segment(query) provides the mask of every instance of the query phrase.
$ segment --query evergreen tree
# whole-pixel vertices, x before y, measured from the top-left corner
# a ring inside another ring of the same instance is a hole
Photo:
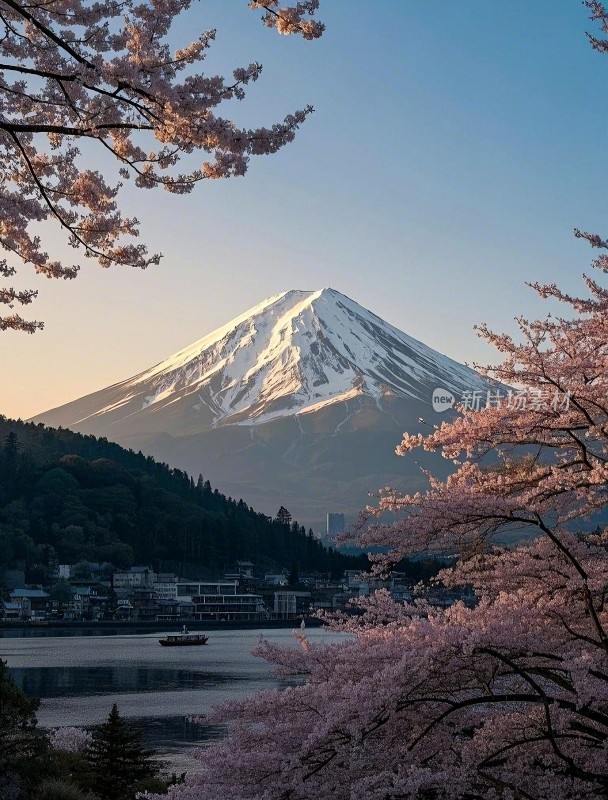
[[[281,506],[276,516],[276,521],[283,525],[290,525],[292,518],[291,514],[285,507]]]
[[[291,567],[291,568],[288,580],[288,586],[293,587],[298,586],[300,581],[298,568],[296,563],[294,562]]]
[[[16,467],[20,446],[19,440],[17,435],[13,430],[6,435],[4,442],[4,457],[7,468],[14,468]]]
[[[8,498],[15,489],[18,482],[18,477],[19,457],[21,446],[17,434],[12,430],[5,436],[3,445],[0,451],[0,501]]]
[[[86,783],[103,800],[132,800],[141,785],[142,781],[156,777],[159,771],[159,766],[153,758],[153,753],[142,746],[140,733],[120,717],[116,703],[114,704],[106,722],[97,727],[93,732],[93,738],[87,749],[85,756],[88,768]]]

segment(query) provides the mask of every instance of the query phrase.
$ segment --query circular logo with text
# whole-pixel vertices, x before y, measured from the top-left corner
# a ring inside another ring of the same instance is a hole
[[[432,402],[433,410],[440,413],[445,411],[448,409],[453,407],[455,403],[455,398],[453,394],[446,389],[439,387],[434,390],[432,397]]]

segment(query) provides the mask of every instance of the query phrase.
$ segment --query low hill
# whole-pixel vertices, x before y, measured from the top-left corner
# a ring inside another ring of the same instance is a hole
[[[0,571],[24,564],[29,581],[40,580],[52,563],[74,563],[80,561],[110,562],[121,569],[136,564],[150,564],[157,570],[176,571],[185,576],[209,576],[230,569],[236,560],[250,560],[260,569],[290,568],[294,563],[299,570],[341,573],[345,568],[360,568],[363,562],[326,547],[310,532],[294,522],[287,524],[272,520],[247,505],[244,501],[223,496],[200,475],[196,481],[185,472],[101,438],[0,417]]]

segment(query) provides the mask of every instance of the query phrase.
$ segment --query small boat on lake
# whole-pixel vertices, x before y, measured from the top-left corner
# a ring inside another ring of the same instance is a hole
[[[159,639],[159,643],[163,646],[182,646],[205,645],[208,640],[208,636],[201,634],[190,634],[185,625],[182,632],[177,634],[171,634],[163,639]]]

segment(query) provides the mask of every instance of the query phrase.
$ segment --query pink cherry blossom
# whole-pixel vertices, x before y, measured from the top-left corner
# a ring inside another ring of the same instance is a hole
[[[418,448],[439,452],[457,466],[446,481],[428,475],[428,490],[405,496],[386,487],[362,515],[355,534],[360,546],[381,546],[385,552],[371,557],[379,574],[407,555],[441,551],[457,559],[437,577],[447,588],[471,587],[477,600],[441,609],[415,599],[411,604],[397,603],[386,590],[360,601],[360,617],[332,619],[332,629],[343,638],[328,644],[312,643],[299,633],[291,649],[264,642],[256,650],[284,675],[292,675],[293,685],[219,707],[210,720],[228,722],[231,731],[225,741],[200,751],[201,772],[168,793],[173,800],[204,800],[211,797],[254,800],[599,800],[608,794],[608,531],[605,525],[608,496],[608,289],[585,276],[586,297],[569,296],[554,285],[533,285],[539,296],[560,301],[568,308],[562,319],[521,320],[518,340],[480,325],[479,332],[500,352],[503,362],[484,371],[504,384],[527,387],[531,394],[553,389],[568,396],[568,404],[490,407],[479,411],[461,407],[459,415],[425,435],[405,435],[396,451],[405,457]],[[606,238],[576,230],[575,235],[601,251],[608,250]],[[600,2],[585,3],[608,33],[608,13]],[[592,264],[601,273],[608,272],[605,254]],[[604,53],[608,48],[592,37],[593,47]]]
[[[477,602],[439,609],[422,600],[398,604],[385,589],[358,601],[360,616],[330,619],[331,629],[342,637],[328,644],[313,643],[297,631],[293,648],[262,641],[256,651],[294,684],[216,709],[209,720],[228,723],[231,731],[225,741],[200,751],[201,772],[168,793],[173,800],[203,800],[215,796],[246,800],[403,800],[407,798],[453,800],[600,800],[608,790],[608,533],[592,517],[608,505],[608,380],[607,291],[587,278],[588,299],[570,297],[551,286],[535,286],[540,296],[560,299],[573,310],[572,318],[520,321],[522,343],[480,327],[480,331],[504,355],[501,365],[485,370],[505,383],[569,391],[569,406],[465,410],[425,436],[405,436],[397,451],[403,455],[422,447],[459,461],[456,471],[443,482],[430,475],[428,491],[405,496],[386,488],[362,516],[356,533],[360,546],[381,545],[386,552],[373,556],[375,572],[384,572],[404,556],[437,551],[459,556],[437,579],[447,588],[471,587]],[[500,540],[517,532],[519,545],[507,547]],[[584,234],[593,246],[608,249],[608,242]],[[381,522],[388,510],[391,522]]]
[[[83,752],[91,740],[91,734],[82,728],[69,726],[56,728],[51,731],[50,737],[51,747],[55,750],[76,753]]]
[[[309,106],[268,127],[246,129],[216,112],[225,101],[244,99],[247,86],[261,77],[260,63],[236,68],[230,79],[197,71],[215,37],[215,30],[202,31],[196,40],[172,51],[167,43],[175,18],[189,10],[192,0],[99,0],[34,0],[28,4],[15,0],[0,0],[0,244],[11,260],[0,260],[0,276],[13,277],[16,263],[22,262],[46,277],[70,279],[78,274],[79,264],[67,265],[51,258],[39,236],[37,223],[50,219],[62,228],[70,245],[104,267],[119,264],[142,268],[158,263],[161,254],[150,254],[145,245],[128,241],[139,235],[138,220],[122,214],[119,205],[120,176],[147,190],[160,187],[175,194],[189,193],[198,181],[244,175],[251,156],[275,153],[294,138],[296,131],[313,109]],[[312,18],[320,4],[313,0],[286,7],[278,0],[248,3],[250,8],[264,10],[263,23],[283,34],[301,34],[306,40],[320,37],[324,26]],[[114,157],[117,163],[115,180],[89,167],[95,157],[90,145],[81,151],[78,143],[85,140]],[[0,318],[0,330],[10,328],[33,332],[43,325],[14,313]],[[31,303],[37,292],[0,289],[0,302],[12,307]],[[199,168],[178,171],[183,157],[202,150],[208,157]]]

